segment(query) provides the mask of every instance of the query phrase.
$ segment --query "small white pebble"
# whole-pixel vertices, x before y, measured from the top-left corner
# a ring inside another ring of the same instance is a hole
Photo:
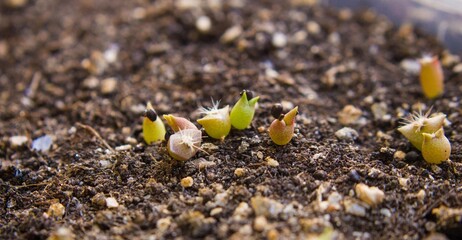
[[[350,214],[357,216],[363,217],[366,216],[366,208],[363,206],[357,203],[350,201],[345,201],[344,203],[345,211]]]
[[[18,147],[24,145],[26,142],[27,144],[28,138],[25,136],[13,136],[9,138],[9,141],[12,147]]]
[[[270,157],[266,157],[265,160],[268,166],[272,167],[276,167],[280,165],[279,164],[278,161]]]
[[[367,204],[372,207],[377,205],[383,202],[385,195],[383,191],[376,187],[370,187],[364,184],[360,183],[355,186],[355,191],[358,198]]]
[[[102,80],[101,84],[101,88],[100,89],[102,94],[108,94],[112,93],[116,90],[117,86],[117,80],[114,78],[107,78],[103,80]]]
[[[109,208],[117,208],[119,205],[117,201],[114,197],[109,197],[105,199],[106,201],[106,206]]]
[[[358,138],[359,135],[356,130],[353,129],[348,127],[345,127],[335,132],[335,135],[338,139],[343,140],[350,140],[348,141],[354,140],[357,138]]]
[[[207,16],[201,16],[196,20],[195,25],[197,29],[198,30],[203,33],[206,33],[210,31],[212,24],[212,23],[209,17]]]
[[[391,217],[391,212],[390,210],[386,208],[382,208],[380,211],[380,213],[386,217]]]
[[[124,145],[118,146],[114,149],[117,151],[124,151],[129,150],[133,147],[129,144]]]
[[[65,208],[62,204],[58,202],[59,203],[55,203],[51,204],[47,212],[47,215],[51,217],[56,217],[61,218],[65,213]]]
[[[286,46],[287,44],[287,38],[285,34],[280,32],[277,32],[273,34],[272,39],[272,43],[274,47],[278,48],[282,48]]]
[[[237,25],[226,30],[226,32],[221,36],[220,41],[223,43],[230,43],[237,39],[242,33],[243,30],[241,26]]]
[[[245,169],[243,168],[236,168],[234,172],[234,175],[238,177],[242,177],[245,176]]]

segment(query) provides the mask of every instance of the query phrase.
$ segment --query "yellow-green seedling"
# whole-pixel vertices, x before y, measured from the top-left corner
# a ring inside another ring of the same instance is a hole
[[[212,108],[201,108],[201,113],[206,115],[202,118],[197,120],[198,123],[204,127],[206,133],[211,137],[217,139],[223,140],[229,133],[231,128],[231,124],[229,112],[229,106],[226,106],[220,109],[218,108],[219,102],[218,100],[215,104],[214,102]]]
[[[166,120],[168,125],[172,128],[174,132],[177,132],[181,130],[189,129],[193,129],[198,130],[198,128],[191,122],[188,119],[180,117],[177,117],[170,114],[166,114],[168,115],[163,115],[164,119]]]
[[[425,56],[419,60],[421,66],[420,73],[420,83],[424,94],[428,99],[432,99],[437,97],[443,94],[444,90],[444,77],[442,68],[439,59],[436,57]]]
[[[436,113],[429,117],[431,109],[424,114],[423,115],[421,111],[413,113],[409,118],[405,119],[404,125],[398,128],[398,131],[402,133],[411,143],[415,147],[420,150],[422,149],[423,137],[422,133],[427,133],[431,134],[442,128],[446,115],[442,113]]]
[[[449,141],[446,137],[442,128],[439,129],[439,130],[432,134],[427,133],[423,133],[422,155],[425,160],[429,163],[434,164],[439,164],[448,159],[450,155],[451,151],[451,146]]]
[[[273,142],[278,145],[284,145],[288,144],[291,140],[294,134],[295,122],[295,118],[298,113],[298,107],[296,107],[291,110],[286,114],[282,114],[283,109],[281,104],[275,104],[271,111],[272,116],[276,118],[272,123],[269,128],[269,135]]]
[[[237,103],[235,104],[230,113],[231,125],[237,129],[242,130],[248,127],[251,123],[253,119],[255,112],[256,105],[259,99],[259,96],[253,97],[252,91],[244,90],[240,94],[241,96]]]
[[[200,148],[202,139],[202,132],[197,129],[191,129],[187,129],[181,130],[171,135],[167,143],[167,147],[169,155],[173,158],[180,161],[185,161],[193,157],[197,152]]]
[[[166,129],[162,121],[158,116],[154,109],[153,110],[152,104],[148,101],[144,116],[142,127],[143,135],[144,139],[147,144],[150,144],[154,142],[161,141],[165,140]]]

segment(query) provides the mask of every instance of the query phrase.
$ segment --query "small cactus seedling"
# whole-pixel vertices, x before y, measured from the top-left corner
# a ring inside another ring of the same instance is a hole
[[[217,139],[223,140],[229,134],[231,127],[231,123],[229,113],[229,106],[223,107],[225,108],[218,109],[219,102],[215,102],[217,103],[213,103],[213,107],[208,109],[204,108],[200,108],[202,113],[207,114],[202,118],[197,120],[198,123],[204,127],[206,133],[211,137]]]
[[[441,128],[433,134],[423,133],[422,155],[425,160],[429,163],[434,164],[439,164],[448,159],[450,155],[451,150],[451,146],[449,140],[445,137],[444,132],[442,128]]]
[[[185,118],[179,117],[174,116],[170,114],[166,114],[168,115],[163,115],[164,119],[166,120],[168,125],[172,128],[174,132],[179,132],[177,131],[188,129],[193,129],[198,130],[198,128],[191,122]]]
[[[253,119],[255,112],[255,108],[260,96],[254,97],[252,91],[244,90],[241,92],[241,96],[237,103],[235,104],[230,113],[231,125],[237,129],[242,130],[248,127],[251,123]]]
[[[443,94],[444,88],[444,77],[442,68],[440,62],[436,56],[434,57],[426,56],[420,59],[421,70],[420,68],[420,83],[424,94],[428,99],[432,99],[437,97]]]
[[[295,118],[298,113],[298,107],[296,107],[291,110],[286,114],[282,114],[282,105],[277,104],[272,107],[271,114],[276,118],[269,127],[269,135],[273,142],[278,145],[285,145],[290,142],[292,138],[294,133],[295,123]]]
[[[142,126],[143,134],[144,139],[147,144],[150,144],[154,142],[161,141],[165,140],[166,129],[163,123],[153,108],[151,103],[149,101],[146,108]]]
[[[398,128],[398,131],[402,133],[411,143],[415,147],[420,150],[422,149],[423,137],[422,133],[430,133],[430,134],[435,132],[443,126],[446,115],[441,113],[434,114],[430,117],[429,117],[431,109],[426,113],[422,115],[421,111],[413,113],[408,119],[404,119],[405,125]]]
[[[177,117],[170,115],[163,115],[169,126],[173,129],[175,133],[169,137],[167,144],[167,149],[170,156],[175,159],[181,161],[185,161],[193,157],[197,152],[200,148],[202,139],[202,133],[193,123],[186,119],[181,117]]]
[[[167,147],[169,155],[173,158],[180,161],[185,161],[193,157],[197,152],[200,148],[202,139],[202,134],[200,130],[194,129],[185,129],[179,131],[172,135],[170,137],[167,143]]]

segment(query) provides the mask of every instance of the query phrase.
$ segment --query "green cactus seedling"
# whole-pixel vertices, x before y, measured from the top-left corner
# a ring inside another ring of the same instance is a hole
[[[255,112],[256,105],[259,99],[259,96],[253,98],[253,92],[246,90],[241,91],[241,97],[232,109],[230,115],[231,125],[237,129],[242,130],[248,127],[251,123],[253,119]]]

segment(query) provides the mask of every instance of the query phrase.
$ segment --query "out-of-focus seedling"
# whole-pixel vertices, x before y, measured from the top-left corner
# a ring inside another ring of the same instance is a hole
[[[237,103],[235,104],[230,113],[231,125],[237,129],[242,130],[248,127],[251,123],[253,119],[255,112],[256,105],[259,99],[259,96],[253,97],[252,91],[244,90],[241,92],[241,96]]]
[[[433,134],[423,133],[422,155],[425,160],[429,163],[435,164],[439,164],[448,159],[450,155],[451,150],[451,146],[449,140],[445,137],[444,132],[442,128],[441,128]]]
[[[423,140],[422,133],[430,133],[430,134],[435,132],[443,126],[446,115],[442,113],[433,114],[430,118],[429,116],[431,111],[431,109],[424,114],[420,111],[418,112],[414,112],[408,119],[404,119],[405,123],[404,125],[398,128],[398,131],[402,133],[411,143],[414,146],[421,151]]]
[[[144,116],[142,127],[143,135],[144,139],[147,144],[150,144],[154,142],[161,141],[165,140],[166,129],[162,121],[158,116],[154,109],[153,110],[152,104],[148,101]]]
[[[405,120],[406,121],[405,125],[397,129],[419,150],[420,150],[425,161],[432,164],[439,164],[448,159],[451,151],[451,146],[449,140],[444,135],[443,125],[447,115],[441,113],[433,114],[430,118],[430,109],[424,116],[419,110],[419,113],[414,113],[410,118]]]
[[[444,77],[442,68],[439,60],[436,56],[432,57],[428,56],[425,56],[419,60],[421,66],[420,73],[420,83],[424,94],[426,98],[431,99],[435,98],[443,94],[444,90]]]
[[[206,115],[202,118],[197,120],[198,123],[204,127],[206,133],[211,137],[217,139],[223,140],[229,133],[231,128],[231,124],[229,112],[229,106],[225,106],[224,108],[218,109],[219,101],[215,102],[217,103],[213,103],[213,107],[208,109],[206,108],[201,108],[201,113]]]
[[[296,107],[291,110],[286,114],[282,114],[283,109],[281,104],[275,104],[271,111],[272,116],[276,118],[272,123],[269,128],[269,135],[273,142],[278,145],[285,145],[290,142],[292,138],[294,133],[295,123],[295,118],[298,113],[298,107]]]
[[[167,122],[169,126],[173,129],[175,133],[169,137],[167,144],[167,149],[170,156],[175,159],[181,161],[185,161],[193,157],[197,152],[200,148],[202,140],[202,133],[193,123],[186,119],[181,117],[176,117],[172,115],[168,114],[163,116]]]

